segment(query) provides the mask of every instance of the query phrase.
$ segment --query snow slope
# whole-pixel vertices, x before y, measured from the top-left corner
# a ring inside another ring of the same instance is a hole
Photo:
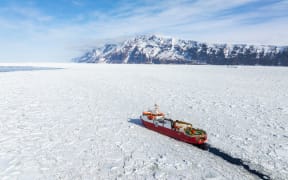
[[[288,66],[288,46],[255,45],[239,44],[209,44],[195,41],[178,39],[152,35],[144,35],[113,44],[106,44],[100,47],[87,51],[81,56],[73,59],[74,62],[96,63],[137,64],[203,64],[240,65],[261,65]]]
[[[222,150],[231,155],[242,159],[255,169],[265,173],[273,179],[288,179],[288,127],[286,122],[288,117],[288,69],[280,67],[244,67],[232,68],[223,66],[128,65],[86,64],[40,64],[39,66],[65,68],[56,70],[1,72],[0,78],[0,179],[137,179],[259,179],[241,167],[232,165],[220,158],[206,151],[159,134],[142,127],[138,118],[142,111],[158,103],[162,111],[169,113],[172,118],[186,120],[194,125],[207,131],[210,144]],[[24,64],[13,64],[18,67]]]

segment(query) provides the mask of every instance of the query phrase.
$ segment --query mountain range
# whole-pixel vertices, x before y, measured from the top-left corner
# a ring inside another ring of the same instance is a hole
[[[102,63],[135,64],[204,64],[227,65],[263,65],[288,66],[288,46],[257,45],[237,44],[213,44],[205,43],[189,40],[184,40],[153,35],[143,35],[117,43],[110,43],[88,51],[81,56],[73,59],[74,62],[85,63]]]

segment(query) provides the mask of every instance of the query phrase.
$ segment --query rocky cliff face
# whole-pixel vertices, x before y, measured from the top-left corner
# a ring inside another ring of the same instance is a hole
[[[74,59],[73,60],[77,62],[94,63],[119,63],[142,64],[208,64],[231,65],[277,65],[288,66],[288,46],[263,46],[265,45],[258,46],[242,44],[229,45],[227,44],[210,44],[187,40],[183,40],[171,38],[166,38],[153,35],[149,36],[138,36],[133,39],[127,40],[118,44],[107,44],[102,47],[94,49],[86,53],[82,56]]]

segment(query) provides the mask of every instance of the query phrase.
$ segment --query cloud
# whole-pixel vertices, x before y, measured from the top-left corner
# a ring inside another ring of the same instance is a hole
[[[42,22],[45,22],[53,20],[53,16],[49,15],[45,15],[38,10],[34,8],[30,7],[25,7],[17,6],[13,5],[15,6],[4,7],[6,8],[0,8],[0,14],[5,17],[7,17],[15,21],[26,20]]]
[[[233,42],[234,38],[237,44],[240,38],[233,36],[233,34],[237,34],[238,36],[245,35],[242,39],[243,43],[246,41],[253,42],[246,37],[253,38],[255,44],[262,42],[261,37],[257,33],[257,28],[266,40],[269,35],[274,34],[272,30],[275,27],[282,25],[285,20],[273,15],[270,16],[266,14],[278,14],[283,15],[283,3],[268,3],[260,8],[255,7],[249,8],[249,11],[238,12],[234,15],[233,11],[226,13],[230,9],[234,9],[235,12],[238,7],[253,5],[260,2],[255,0],[241,0],[232,2],[227,0],[213,0],[211,1],[167,1],[161,1],[148,6],[138,6],[134,4],[127,5],[118,9],[100,16],[99,17],[96,22],[86,24],[84,29],[93,29],[95,36],[108,37],[116,37],[126,34],[159,33],[181,37],[192,38],[203,41],[215,41],[215,36],[222,37],[226,33],[231,34],[229,42]],[[282,38],[275,40],[270,41],[277,44],[288,44],[288,42]],[[248,37],[249,32],[245,32],[245,28],[250,29],[254,29],[255,37],[259,37],[259,41],[253,37],[252,31]],[[269,7],[275,8],[267,13],[265,13]],[[275,21],[273,28],[270,27],[271,21]],[[201,35],[199,39],[193,34]],[[243,32],[242,33],[238,32],[240,28]],[[283,33],[286,29],[282,29]],[[257,27],[250,27],[254,25]],[[278,11],[281,10],[282,14]]]
[[[218,42],[237,43],[264,44],[288,45],[287,33],[288,12],[287,14],[288,5],[287,1],[275,1],[269,0],[264,2],[259,0],[212,0],[208,1],[196,0],[157,0],[131,1],[121,0],[115,6],[116,8],[102,10],[100,9],[85,11],[76,14],[68,19],[62,19],[51,13],[44,13],[38,8],[27,6],[20,7],[16,6],[0,8],[0,34],[6,34],[0,45],[0,48],[8,51],[14,48],[21,52],[28,57],[33,53],[33,58],[37,59],[36,52],[40,58],[49,60],[52,56],[56,59],[69,59],[76,56],[79,52],[77,49],[81,50],[102,44],[105,40],[117,39],[121,39],[139,34],[162,34],[162,35],[214,43]],[[85,4],[75,0],[71,2],[76,6],[85,7]],[[38,53],[33,50],[37,49]],[[6,44],[10,44],[6,48]],[[8,52],[6,57],[9,57]]]
[[[84,4],[84,2],[79,0],[72,0],[72,4],[76,6],[83,6]]]

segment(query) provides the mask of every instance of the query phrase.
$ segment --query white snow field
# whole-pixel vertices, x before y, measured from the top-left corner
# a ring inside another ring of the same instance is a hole
[[[174,65],[119,65],[97,64],[74,64],[28,64],[29,66],[56,67],[65,69],[51,70],[0,72],[0,179],[134,179],[203,179],[207,180],[234,179],[259,179],[259,177],[250,173],[240,166],[234,165],[211,153],[144,128],[141,124],[139,118],[140,114],[156,103],[160,105],[160,109],[174,119],[185,120],[202,129],[206,130],[208,134],[208,143],[215,147],[236,158],[240,158],[253,169],[267,175],[272,179],[288,179],[288,68],[280,67],[245,67]],[[27,66],[27,64],[9,64],[11,66]],[[7,64],[0,64],[0,68]]]

